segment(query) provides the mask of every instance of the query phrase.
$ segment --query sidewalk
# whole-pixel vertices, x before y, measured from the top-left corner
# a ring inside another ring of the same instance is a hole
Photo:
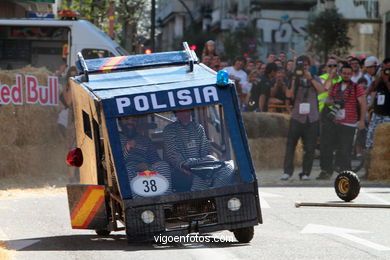
[[[338,173],[334,172],[330,180],[316,180],[316,178],[320,173],[320,168],[318,165],[314,165],[310,176],[311,180],[305,181],[300,181],[298,175],[301,171],[301,168],[296,168],[293,175],[288,181],[283,181],[279,179],[283,173],[283,169],[270,169],[266,170],[266,169],[261,170],[256,168],[256,174],[259,182],[259,186],[276,185],[284,185],[288,186],[295,185],[334,185],[334,181]],[[364,174],[364,170],[362,169],[357,173],[359,177]],[[361,183],[379,183],[375,182],[364,180],[366,181],[361,181]]]

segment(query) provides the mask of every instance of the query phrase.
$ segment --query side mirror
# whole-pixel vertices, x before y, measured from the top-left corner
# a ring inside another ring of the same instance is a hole
[[[81,167],[83,163],[83,156],[82,152],[80,148],[74,148],[68,152],[66,160],[66,163],[70,165],[70,166]]]

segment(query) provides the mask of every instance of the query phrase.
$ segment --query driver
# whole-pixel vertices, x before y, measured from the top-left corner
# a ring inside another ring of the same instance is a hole
[[[138,174],[147,170],[158,173],[166,178],[169,183],[169,189],[163,194],[167,194],[171,193],[171,175],[170,168],[167,162],[162,161],[150,139],[147,137],[138,133],[136,129],[137,122],[137,118],[122,118],[118,120],[121,129],[120,136],[120,140],[123,154],[130,183],[133,178],[135,178]],[[139,196],[133,192],[133,197]]]
[[[214,157],[209,154],[209,147],[207,137],[203,126],[191,120],[191,110],[176,111],[175,113],[177,120],[174,122],[166,126],[163,132],[164,138],[164,159],[173,167],[173,186],[177,191],[202,190],[209,188],[210,186],[217,187],[225,186],[234,182],[234,168],[232,164],[226,164],[214,173],[213,182],[209,180],[203,179],[197,175],[191,173],[190,166],[195,164],[200,161],[204,160],[213,161],[219,161]]]

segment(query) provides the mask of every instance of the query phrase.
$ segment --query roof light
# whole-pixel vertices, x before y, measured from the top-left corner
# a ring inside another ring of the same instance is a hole
[[[78,20],[76,19],[80,16],[79,12],[70,10],[59,10],[61,11],[57,11],[59,12],[57,13],[61,20]]]
[[[224,70],[220,70],[219,72],[218,70],[217,77],[217,83],[215,83],[219,86],[227,86],[229,83],[229,77],[228,72]]]
[[[145,52],[145,54],[151,54],[152,52],[152,50],[150,49],[146,49]]]

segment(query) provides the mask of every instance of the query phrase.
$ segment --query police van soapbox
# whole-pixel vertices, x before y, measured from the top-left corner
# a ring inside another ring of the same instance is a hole
[[[111,231],[125,230],[129,241],[149,241],[159,235],[186,235],[190,233],[206,233],[223,230],[231,230],[239,242],[247,243],[253,238],[255,225],[262,223],[257,181],[240,112],[235,86],[224,71],[216,73],[199,62],[195,54],[185,42],[183,51],[84,60],[80,53],[77,65],[80,75],[73,78],[71,83],[77,142],[77,147],[68,152],[67,161],[70,165],[80,167],[80,184],[67,185],[68,197],[72,229],[93,229],[100,235],[109,235]]]

